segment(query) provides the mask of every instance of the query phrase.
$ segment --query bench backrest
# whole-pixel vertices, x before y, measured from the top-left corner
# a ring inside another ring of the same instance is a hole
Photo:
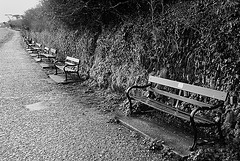
[[[49,48],[48,47],[44,47],[44,51],[45,53],[49,53]]]
[[[42,45],[40,43],[36,43],[36,44],[40,49]]]
[[[80,60],[79,59],[68,56],[67,56],[65,60],[65,64],[71,65],[75,65],[75,67],[72,67],[76,70],[79,70]]]
[[[187,97],[181,96],[181,91],[186,91],[204,96],[210,97],[218,100],[225,101],[228,93],[226,92],[216,90],[202,87],[185,83],[174,81],[167,79],[153,76],[149,76],[149,82],[155,83],[161,85],[167,86],[170,87],[177,89],[181,90],[180,91],[178,95],[173,93],[168,92],[163,90],[151,87],[149,89],[153,92],[170,97],[174,99],[200,106],[207,106],[207,107],[211,106],[210,104],[195,100]]]
[[[155,83],[171,87],[186,91],[198,94],[209,97],[224,101],[226,100],[227,94],[226,92],[216,90],[208,88],[200,87],[201,86],[192,85],[185,83],[174,81],[167,79],[162,78],[153,76],[149,76],[149,82]]]
[[[50,49],[50,54],[55,55],[57,54],[57,50],[53,48]]]

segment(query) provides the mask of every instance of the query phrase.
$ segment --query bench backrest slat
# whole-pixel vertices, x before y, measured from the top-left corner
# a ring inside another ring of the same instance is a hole
[[[44,52],[49,53],[49,48],[48,47],[44,47]]]
[[[42,46],[40,43],[36,43],[37,46],[40,47]]]
[[[220,91],[211,89],[198,86],[188,84],[180,82],[170,80],[158,77],[153,76],[149,76],[149,82],[156,83],[158,84],[167,86],[190,92],[206,96],[220,100],[226,101],[227,93],[225,92]]]
[[[44,50],[49,51],[49,48],[48,47],[44,47]]]
[[[76,65],[76,64],[69,62],[65,62],[65,64],[70,65]]]
[[[67,56],[66,59],[66,61],[70,61],[75,63],[78,64],[79,64],[80,60],[79,59]]]
[[[155,92],[159,94],[167,96],[181,101],[190,103],[194,105],[196,105],[202,107],[209,107],[212,105],[202,102],[192,99],[178,95],[171,93],[161,90],[155,88],[151,88],[150,86],[149,90],[153,92]]]
[[[56,55],[57,51],[56,49],[52,48],[51,47],[50,52],[51,54]]]

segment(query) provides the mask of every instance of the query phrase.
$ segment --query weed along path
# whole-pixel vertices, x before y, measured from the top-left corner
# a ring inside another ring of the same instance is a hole
[[[79,83],[64,85],[55,84],[51,82],[40,65],[35,62],[24,49],[21,44],[22,38],[19,32],[8,29],[0,29],[0,35],[8,35],[8,38],[0,36],[0,57],[0,137],[0,161],[6,161],[27,160],[31,161],[44,160],[67,160],[78,161],[102,160],[106,161],[119,160],[162,160],[163,153],[151,153],[146,147],[144,139],[131,131],[118,124],[109,123],[112,114],[103,114],[96,108],[102,100],[98,95],[94,93],[86,92],[87,87]]]

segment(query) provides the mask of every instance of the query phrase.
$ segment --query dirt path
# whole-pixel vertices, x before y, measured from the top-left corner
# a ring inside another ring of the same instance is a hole
[[[150,153],[146,147],[142,138],[132,135],[132,132],[120,125],[107,123],[112,116],[110,114],[106,115],[101,114],[94,106],[98,106],[102,100],[94,93],[86,94],[86,88],[80,84],[63,85],[59,85],[49,82],[48,77],[42,69],[25,51],[20,44],[22,38],[18,32],[7,29],[0,29],[0,35],[5,35],[12,31],[12,37],[5,38],[0,47],[0,128],[0,160],[12,161],[21,160],[40,160],[44,161],[49,160],[105,160],[145,160],[161,160],[163,154],[154,153]],[[37,103],[43,104],[46,108],[39,110],[29,110],[26,105]]]

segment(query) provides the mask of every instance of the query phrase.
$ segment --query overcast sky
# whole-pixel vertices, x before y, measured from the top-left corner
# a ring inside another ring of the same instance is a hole
[[[14,14],[12,15],[18,14],[23,15],[25,11],[31,8],[32,8],[36,7],[37,3],[38,5],[40,0],[0,0],[0,22],[4,22],[9,20],[7,16],[4,15],[7,14]]]

